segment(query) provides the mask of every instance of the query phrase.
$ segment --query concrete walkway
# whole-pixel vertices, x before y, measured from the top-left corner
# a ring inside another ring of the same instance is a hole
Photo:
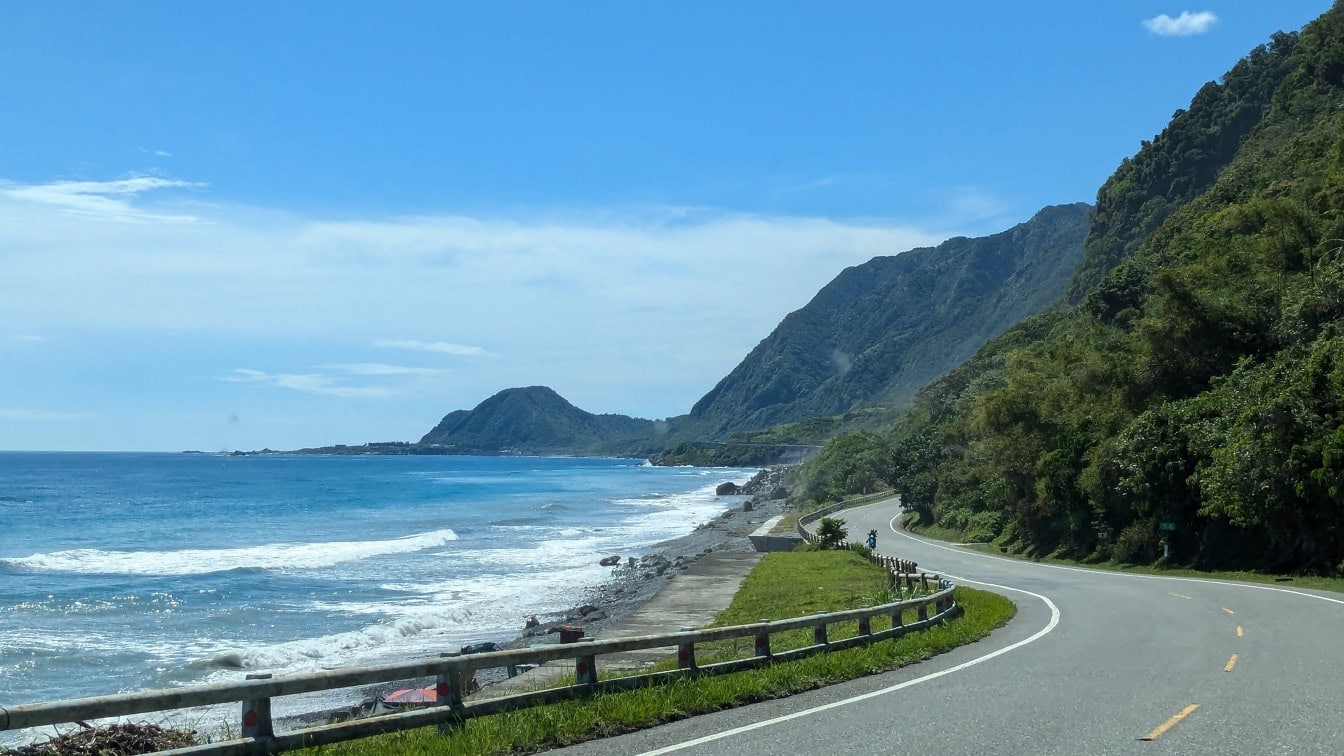
[[[763,555],[755,552],[712,552],[698,559],[683,572],[675,576],[647,603],[616,621],[597,637],[605,639],[675,632],[684,627],[697,628],[710,624],[720,612],[728,607],[742,581]],[[574,674],[573,660],[556,660],[517,676],[492,684],[471,696],[467,700],[492,698],[544,688],[563,676]],[[597,657],[598,668],[617,669],[638,668],[669,657],[675,658],[675,645],[663,648],[604,655]]]

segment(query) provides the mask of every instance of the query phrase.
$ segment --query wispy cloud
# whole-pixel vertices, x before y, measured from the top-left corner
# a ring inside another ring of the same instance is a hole
[[[440,375],[451,372],[445,369],[405,366],[380,363],[337,363],[317,366],[322,369],[335,371],[350,375],[369,376],[423,376]]]
[[[445,342],[429,342],[414,340],[379,340],[374,345],[381,348],[389,348],[458,356],[484,356],[491,354],[482,347],[456,344]]]
[[[6,409],[0,408],[0,419],[19,421],[48,422],[64,422],[85,421],[93,418],[93,415],[86,413],[70,413],[23,409]]]
[[[0,277],[0,318],[10,333],[69,334],[82,338],[112,331],[200,343],[263,343],[290,350],[300,364],[258,363],[251,353],[214,370],[236,384],[332,397],[394,397],[440,407],[471,406],[503,387],[548,384],[585,409],[663,416],[684,411],[789,313],[803,305],[846,266],[928,245],[981,226],[988,202],[962,196],[954,212],[941,202],[935,221],[835,220],[819,217],[758,215],[699,208],[626,208],[520,213],[507,217],[448,215],[321,220],[259,207],[193,204],[198,223],[106,223],[96,216],[69,213],[63,201],[87,195],[119,202],[141,191],[181,191],[173,179],[145,179],[66,186],[0,184],[0,238],[5,240],[5,274]],[[403,366],[452,369],[442,374],[412,372]]]
[[[1142,21],[1142,25],[1152,33],[1161,36],[1189,36],[1203,34],[1209,31],[1218,20],[1217,15],[1210,11],[1202,11],[1198,12],[1182,11],[1179,16],[1173,18],[1165,13]]]
[[[12,338],[16,341],[27,343],[38,343],[47,341],[48,339],[43,336],[31,334],[15,334]]]
[[[143,153],[152,155],[156,157],[170,158],[174,157],[173,153],[160,149],[153,150],[142,147],[136,147],[137,150]]]
[[[69,214],[104,220],[139,223],[188,223],[196,221],[196,216],[155,212],[137,207],[134,202],[142,194],[156,190],[176,188],[199,188],[205,184],[147,176],[138,176],[127,179],[108,181],[69,181],[24,185],[0,182],[0,195],[17,200],[54,206]]]
[[[321,374],[272,374],[256,370],[239,368],[222,379],[229,382],[246,383],[255,383],[312,394],[342,398],[383,398],[393,396],[396,392],[384,387],[353,386],[340,384],[334,377]]]

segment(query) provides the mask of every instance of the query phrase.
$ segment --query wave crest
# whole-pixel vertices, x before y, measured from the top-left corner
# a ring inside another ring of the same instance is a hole
[[[193,575],[252,569],[283,571],[313,569],[390,554],[408,553],[441,546],[458,538],[452,529],[442,529],[394,539],[374,541],[347,541],[312,543],[277,543],[251,547],[216,549],[190,549],[166,552],[140,551],[108,551],[96,549],[78,549],[39,554],[22,558],[0,559],[0,565],[29,571],[135,575]]]

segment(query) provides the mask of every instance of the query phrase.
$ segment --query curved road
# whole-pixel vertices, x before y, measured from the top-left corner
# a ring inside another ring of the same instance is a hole
[[[843,512],[850,533],[879,529],[879,552],[918,561],[921,568],[1009,596],[1019,606],[1015,620],[986,639],[917,665],[787,698],[718,713],[562,750],[573,754],[816,754],[929,753],[985,754],[1344,754],[1344,594],[1255,584],[1123,574],[1010,560],[927,540],[896,530],[899,502],[895,499]]]

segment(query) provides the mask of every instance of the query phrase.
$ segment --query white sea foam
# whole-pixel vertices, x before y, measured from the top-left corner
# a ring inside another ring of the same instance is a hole
[[[0,564],[29,570],[94,574],[153,575],[195,575],[241,569],[259,569],[282,571],[313,569],[390,554],[409,553],[440,546],[457,539],[456,533],[448,528],[394,539],[375,541],[344,541],[317,543],[278,543],[249,547],[221,549],[191,549],[163,552],[141,551],[109,551],[94,549],[78,549],[39,554],[22,558],[0,559]]]
[[[486,575],[421,585],[397,585],[396,589],[421,593],[417,598],[390,604],[347,604],[344,609],[370,614],[376,611],[395,612],[397,616],[352,631],[265,645],[215,649],[191,664],[197,669],[211,670],[206,681],[235,680],[239,671],[262,670],[282,675],[349,665],[432,657],[441,651],[453,651],[465,644],[485,640],[500,640],[522,629],[525,618],[533,614],[549,615],[564,610],[572,602],[576,576],[552,573],[540,575]]]

